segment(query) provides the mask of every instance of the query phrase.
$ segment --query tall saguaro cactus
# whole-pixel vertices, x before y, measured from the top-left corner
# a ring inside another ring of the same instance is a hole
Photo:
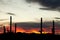
[[[16,34],[16,29],[17,25],[15,22],[15,32]]]
[[[5,25],[4,27],[3,25],[4,33],[6,33]]]
[[[41,35],[42,33],[42,17],[41,19]]]
[[[52,32],[53,36],[55,33],[55,23],[53,19],[53,23]]]
[[[12,32],[12,16],[10,16],[10,32]]]

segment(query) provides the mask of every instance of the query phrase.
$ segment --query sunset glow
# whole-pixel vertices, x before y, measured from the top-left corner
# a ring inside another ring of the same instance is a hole
[[[16,33],[20,32],[23,33],[29,33],[27,34],[33,33],[40,34],[40,31],[39,33],[40,28],[32,28],[28,30],[25,29],[21,27],[17,27],[16,29]],[[51,33],[51,31],[47,31],[47,29],[45,28],[43,28],[43,32],[42,33],[44,34]],[[6,28],[6,32],[8,32],[10,30],[8,25]],[[12,32],[15,32],[15,27],[13,25],[12,30]],[[60,30],[57,30],[56,33],[59,34],[60,32],[59,33]],[[3,33],[3,28],[1,32],[0,30],[0,33]]]

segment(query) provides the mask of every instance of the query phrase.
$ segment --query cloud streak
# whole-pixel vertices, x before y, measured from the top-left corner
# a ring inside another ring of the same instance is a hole
[[[5,13],[9,15],[14,15],[15,17],[15,14],[13,13]]]
[[[9,19],[0,19],[0,21],[4,21]]]

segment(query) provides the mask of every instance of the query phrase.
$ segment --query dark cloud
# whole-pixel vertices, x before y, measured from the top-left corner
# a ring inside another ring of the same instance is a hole
[[[54,8],[60,7],[60,0],[40,0],[39,3],[44,6]]]
[[[36,23],[32,22],[34,23],[28,22],[22,22],[20,23],[16,23],[17,25],[17,27],[21,27],[25,29],[36,28],[40,28],[40,23]],[[52,23],[53,22],[43,22],[43,28],[48,28],[49,29],[53,26]],[[55,26],[58,28],[60,28],[60,23],[59,25],[60,22],[55,22]]]
[[[25,1],[29,3],[34,2],[38,2],[40,0],[27,0]]]
[[[18,27],[21,27],[25,29],[35,28],[39,28],[40,27],[40,23],[31,23],[27,22],[23,22],[21,23],[16,23]]]
[[[37,2],[44,6],[53,8],[60,7],[60,0],[25,0],[28,2]]]
[[[25,30],[37,29],[36,30],[38,29],[39,32],[40,30],[40,23],[28,22],[22,22],[18,23],[15,24],[17,24],[17,28],[23,28]],[[42,27],[43,31],[50,32],[52,31],[52,25],[53,27],[52,22],[43,22],[43,29]],[[55,22],[55,32],[60,31],[60,22]]]

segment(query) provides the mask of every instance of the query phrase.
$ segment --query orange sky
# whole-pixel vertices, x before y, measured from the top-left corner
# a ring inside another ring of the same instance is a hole
[[[35,33],[40,34],[39,30],[41,29],[39,28],[32,28],[28,30],[25,29],[21,27],[17,27],[16,30],[16,32],[27,33]],[[46,34],[47,33],[51,33],[51,30],[47,30],[47,28],[43,28],[43,32],[42,33]],[[60,31],[59,33],[60,30],[55,30],[57,31],[55,32],[58,34],[60,34]],[[9,30],[9,26],[6,27],[6,33],[8,29],[9,31],[10,29]],[[0,31],[0,33],[3,33],[3,27]],[[15,32],[14,30],[15,30],[13,26],[12,28],[12,31]]]

